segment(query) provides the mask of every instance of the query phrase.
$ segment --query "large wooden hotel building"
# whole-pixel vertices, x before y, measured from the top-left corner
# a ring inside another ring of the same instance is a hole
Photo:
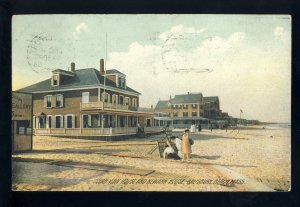
[[[135,134],[138,125],[142,126],[145,132],[158,132],[162,130],[159,126],[155,126],[154,117],[154,110],[149,109],[145,110],[139,107],[139,99],[140,93],[126,85],[126,75],[115,69],[105,70],[103,59],[100,59],[100,69],[91,68],[81,69],[75,69],[75,63],[71,63],[70,71],[59,69],[52,71],[52,76],[48,79],[21,89],[17,92],[24,92],[32,94],[33,102],[33,130],[35,135],[78,136],[114,136]]]

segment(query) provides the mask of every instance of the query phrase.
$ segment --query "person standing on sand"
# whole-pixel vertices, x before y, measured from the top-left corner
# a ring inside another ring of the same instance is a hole
[[[191,159],[190,158],[190,154],[192,153],[191,146],[189,140],[189,129],[186,129],[183,135],[182,136],[182,150],[183,160]]]

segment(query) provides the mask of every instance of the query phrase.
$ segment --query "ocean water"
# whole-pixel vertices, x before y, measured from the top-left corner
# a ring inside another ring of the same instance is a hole
[[[281,128],[291,128],[291,123],[277,123],[275,124],[269,124],[265,125],[268,127]]]

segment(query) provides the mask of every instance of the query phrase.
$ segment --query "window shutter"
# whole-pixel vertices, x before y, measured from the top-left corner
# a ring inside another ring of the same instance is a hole
[[[64,97],[61,93],[61,100],[60,107],[63,107],[64,105]]]
[[[72,115],[72,128],[75,128],[75,115]]]
[[[129,104],[127,105],[131,106],[131,100],[129,96]]]
[[[108,103],[112,102],[110,100],[111,98],[110,94],[106,94],[108,95]]]
[[[51,97],[51,107],[56,107],[56,97],[57,96],[53,95]]]
[[[36,117],[36,121],[37,125],[36,128],[40,128],[39,117]]]
[[[32,125],[33,123],[32,127],[35,128],[36,128],[35,124],[36,122],[35,117],[34,115],[32,121],[33,121]]]
[[[60,123],[60,128],[64,128],[63,116],[60,116],[61,124]]]
[[[103,103],[104,101],[104,91],[101,96],[101,99]]]
[[[68,127],[67,123],[68,119],[68,116],[66,114],[64,117],[64,127],[67,128]]]
[[[51,128],[56,128],[56,116],[53,116],[51,126],[52,124]]]
[[[49,128],[49,116],[44,117],[46,118],[45,122],[46,124],[46,128]]]
[[[91,126],[91,117],[92,119],[91,115],[88,115],[88,125]]]
[[[47,107],[47,96],[44,96],[44,107]]]

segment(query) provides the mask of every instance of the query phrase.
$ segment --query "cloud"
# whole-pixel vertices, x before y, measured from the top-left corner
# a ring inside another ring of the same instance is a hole
[[[87,22],[82,22],[78,24],[75,28],[75,32],[73,32],[73,35],[74,39],[79,39],[79,35],[83,32],[87,31],[88,27],[89,26],[85,23]]]
[[[139,105],[149,107],[156,104],[159,98],[164,99],[168,99],[170,95],[181,94],[189,92],[202,92],[205,96],[216,95],[220,97],[222,110],[235,117],[239,117],[239,110],[234,110],[242,107],[245,111],[245,116],[254,119],[268,120],[280,118],[284,119],[289,116],[288,112],[283,115],[274,116],[275,111],[286,111],[284,108],[289,105],[288,95],[290,91],[290,79],[285,77],[290,77],[290,61],[286,60],[286,55],[277,55],[271,50],[267,53],[262,49],[246,42],[246,33],[239,31],[230,34],[226,37],[215,35],[209,38],[202,39],[204,29],[188,28],[181,25],[177,25],[169,30],[160,34],[160,39],[164,41],[160,44],[142,44],[138,42],[134,42],[130,44],[127,51],[109,53],[108,62],[107,64],[109,68],[116,68],[127,75],[127,82],[129,86],[142,93]],[[193,32],[197,32],[197,38],[188,38]],[[203,69],[212,69],[212,72],[202,72]],[[258,103],[261,107],[254,107],[252,103]],[[278,96],[285,97],[278,103]],[[251,97],[250,101],[244,97]],[[186,69],[182,73],[180,69]],[[254,114],[250,111],[256,110]]]
[[[193,27],[185,27],[181,24],[173,27],[169,30],[160,34],[159,37],[161,40],[165,41],[171,37],[177,38],[186,34],[199,34],[207,30],[206,28],[196,29]]]

